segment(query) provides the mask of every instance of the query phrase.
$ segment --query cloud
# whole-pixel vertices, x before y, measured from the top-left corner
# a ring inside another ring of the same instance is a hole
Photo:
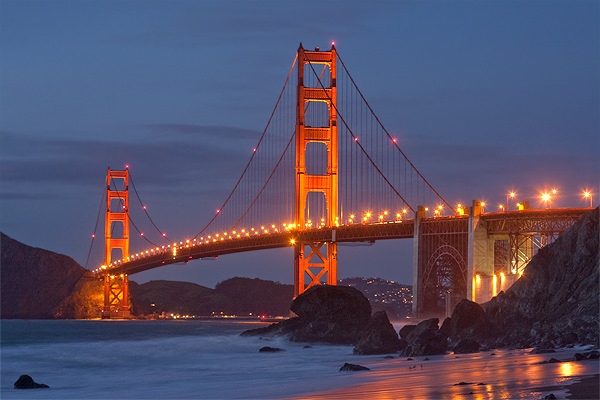
[[[131,133],[120,138],[107,140],[61,138],[5,132],[0,133],[2,142],[1,157],[1,172],[3,184],[50,184],[96,186],[103,178],[107,168],[123,169],[127,163],[139,181],[157,189],[166,188],[189,187],[189,182],[203,181],[203,191],[232,186],[229,181],[237,178],[252,154],[251,149],[256,143],[260,134],[254,131],[223,126],[199,126],[179,124],[156,124],[145,127],[144,139],[138,140],[139,135]],[[214,179],[212,166],[218,166],[221,171],[220,179]]]

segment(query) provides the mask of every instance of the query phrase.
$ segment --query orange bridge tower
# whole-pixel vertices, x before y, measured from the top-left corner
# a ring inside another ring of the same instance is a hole
[[[308,197],[310,192],[318,192],[324,195],[326,206],[326,226],[335,227],[338,222],[338,150],[336,68],[336,48],[332,45],[331,51],[305,51],[301,43],[298,52],[298,76],[296,122],[295,205],[295,224],[300,229],[310,228],[308,221]],[[295,297],[312,286],[324,283],[335,285],[337,281],[337,247],[334,228],[331,238],[314,240],[309,240],[300,238],[295,242],[294,283]],[[306,155],[308,143],[320,143],[325,145],[327,150],[327,169],[319,174],[307,174]],[[325,103],[328,109],[328,126],[307,126],[305,122],[306,113],[311,111],[309,105],[314,102]],[[329,69],[329,79],[318,79],[313,87],[305,87],[304,72],[313,75],[313,65],[321,65]],[[329,81],[329,88],[320,83]]]
[[[105,248],[104,266],[109,266],[114,249],[121,249],[121,259],[126,260],[129,255],[129,193],[128,189],[129,175],[129,170],[121,171],[108,170],[106,184]],[[102,310],[102,318],[130,318],[130,312],[128,290],[128,274],[114,275],[104,273],[104,306]],[[110,190],[113,185],[115,190]]]

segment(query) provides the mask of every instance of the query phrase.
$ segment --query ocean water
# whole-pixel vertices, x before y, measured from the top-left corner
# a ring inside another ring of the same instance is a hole
[[[189,320],[145,321],[106,321],[2,320],[1,325],[1,399],[159,399],[284,398],[315,392],[333,390],[364,381],[360,376],[338,373],[339,368],[346,362],[358,363],[362,357],[352,355],[352,346],[313,345],[306,349],[304,344],[292,343],[282,338],[266,340],[260,338],[238,336],[244,330],[267,325],[259,322],[202,321]],[[36,382],[48,384],[51,389],[15,390],[13,384],[21,374],[29,374]],[[274,353],[258,353],[262,346],[280,347],[285,351]]]
[[[597,360],[572,362],[573,354],[590,348],[557,349],[555,354],[531,354],[531,349],[504,349],[464,355],[447,354],[437,356],[387,359],[382,355],[354,356],[351,347],[314,344],[308,349],[301,343],[292,343],[283,338],[269,340],[238,335],[245,330],[266,325],[265,323],[232,321],[101,321],[1,320],[1,399],[325,399],[543,399],[549,392],[564,400],[568,385],[585,377],[599,375],[600,365]],[[36,382],[48,384],[51,389],[15,390],[13,384],[21,374],[29,374]],[[346,362],[367,366],[372,370],[361,372],[339,372],[339,368]],[[278,347],[285,351],[274,353],[258,353],[262,346]],[[551,356],[562,362],[544,364]]]

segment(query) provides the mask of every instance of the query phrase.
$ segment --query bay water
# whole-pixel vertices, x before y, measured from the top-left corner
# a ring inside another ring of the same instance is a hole
[[[364,380],[358,374],[339,374],[339,369],[345,362],[358,363],[363,357],[352,355],[352,346],[310,345],[289,342],[286,338],[267,339],[239,336],[245,330],[268,325],[258,322],[198,320],[119,321],[109,320],[1,320],[1,399],[162,399],[281,398],[336,389],[359,383]],[[37,382],[49,385],[51,389],[17,390],[12,387],[21,374],[28,374]],[[284,351],[272,353],[258,353],[262,346],[278,347]]]

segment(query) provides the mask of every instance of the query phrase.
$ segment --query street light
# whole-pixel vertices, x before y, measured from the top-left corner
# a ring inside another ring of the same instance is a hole
[[[549,193],[543,193],[541,197],[544,202],[547,203],[549,202],[549,208],[551,208],[551,197]]]
[[[590,209],[592,206],[593,202],[593,198],[592,193],[586,190],[583,194],[583,195],[586,199],[589,198],[590,202]]]
[[[514,191],[511,191],[511,192],[507,194],[506,209],[507,210],[509,210],[509,197],[510,195],[511,199],[515,199],[514,198],[516,194]]]

